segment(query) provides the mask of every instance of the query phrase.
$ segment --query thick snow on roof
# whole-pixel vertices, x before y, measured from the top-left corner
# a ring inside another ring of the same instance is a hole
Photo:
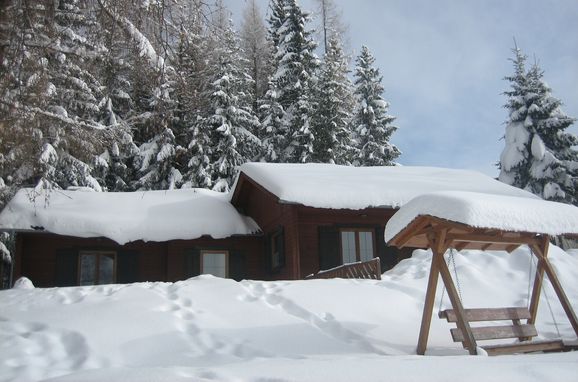
[[[259,231],[257,224],[250,218],[240,215],[228,201],[228,195],[203,189],[186,189],[182,190],[111,193],[55,190],[48,193],[44,191],[39,193],[31,189],[21,189],[0,214],[0,229],[11,230],[29,230],[42,228],[48,232],[79,237],[107,237],[121,244],[137,240],[152,241],[165,241],[179,239],[193,239],[208,234],[214,238],[222,238],[237,234],[251,234]]]
[[[390,167],[355,167],[326,164],[293,164],[247,163],[241,166],[241,171],[285,202],[296,203],[319,208],[348,209],[363,209],[369,207],[400,207],[415,197],[425,193],[450,190],[461,190],[503,195],[538,198],[530,193],[500,182],[488,176],[474,171],[427,167],[400,166]]]
[[[385,231],[385,239],[387,243],[416,218],[423,215],[429,215],[479,228],[499,229],[505,231],[540,233],[552,235],[571,234],[578,233],[578,208],[571,205],[541,200],[511,196],[497,195],[469,192],[447,191],[421,195],[403,206],[387,223]]]

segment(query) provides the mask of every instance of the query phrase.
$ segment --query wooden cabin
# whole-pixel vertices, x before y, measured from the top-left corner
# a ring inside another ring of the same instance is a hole
[[[205,273],[236,279],[301,279],[313,273],[343,264],[380,257],[383,272],[411,254],[413,248],[388,247],[383,239],[385,225],[399,207],[418,195],[431,191],[458,190],[531,197],[529,193],[506,185],[482,174],[470,171],[422,167],[351,167],[323,164],[285,164],[247,163],[241,167],[239,176],[229,195],[200,189],[122,193],[102,193],[75,191],[38,192],[30,189],[22,189],[0,214],[0,230],[17,232],[14,257],[13,280],[25,275],[38,287],[85,285],[147,281],[177,281]]]

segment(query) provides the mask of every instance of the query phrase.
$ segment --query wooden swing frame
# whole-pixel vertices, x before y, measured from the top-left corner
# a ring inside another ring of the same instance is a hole
[[[548,259],[549,235],[541,233],[514,232],[475,227],[427,215],[420,215],[388,242],[388,245],[399,247],[431,248],[433,255],[426,294],[416,354],[424,355],[426,350],[438,281],[440,274],[453,309],[452,314],[462,337],[463,346],[473,355],[477,354],[477,342],[470,323],[471,312],[464,309],[444,257],[444,253],[450,248],[458,249],[504,250],[509,253],[522,245],[528,245],[538,260],[535,278],[531,294],[527,324],[533,327],[536,319],[544,275],[546,274],[578,338],[578,319]],[[562,350],[552,346],[552,340],[540,347],[538,342],[524,341],[496,351],[491,347],[485,348],[489,354],[500,354],[546,350]],[[530,338],[519,338],[525,340]]]

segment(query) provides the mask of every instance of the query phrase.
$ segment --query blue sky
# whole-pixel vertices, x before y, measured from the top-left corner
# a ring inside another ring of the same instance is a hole
[[[334,0],[343,13],[343,20],[349,27],[349,44],[353,54],[357,54],[364,43],[369,47],[383,76],[384,98],[390,102],[390,114],[397,117],[398,130],[391,139],[403,152],[398,161],[405,165],[422,165],[472,169],[497,177],[498,170],[495,166],[503,146],[504,122],[507,117],[502,92],[509,87],[503,77],[512,73],[511,52],[514,37],[531,62],[536,58],[545,73],[545,80],[553,88],[553,95],[561,99],[564,104],[563,110],[570,116],[578,117],[578,1],[574,0],[461,0]],[[245,0],[229,0],[225,2],[231,10],[236,21],[240,20]],[[303,0],[299,2],[305,10],[314,10],[313,0]],[[260,0],[261,11],[267,12],[268,0]],[[570,130],[578,134],[578,123]]]

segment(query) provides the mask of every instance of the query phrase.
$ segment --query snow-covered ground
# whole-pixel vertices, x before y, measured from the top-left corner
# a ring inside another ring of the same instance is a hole
[[[424,251],[416,251],[412,257],[385,274],[382,280],[244,281],[240,283],[205,275],[177,283],[144,283],[87,287],[38,289],[17,288],[0,292],[0,381],[11,381],[208,381],[443,381],[465,379],[472,381],[575,381],[578,374],[578,352],[490,357],[471,357],[450,339],[450,324],[433,317],[427,356],[416,356],[415,351],[431,255]],[[465,307],[526,306],[530,263],[527,249],[519,249],[513,253],[466,251],[454,256]],[[553,321],[546,298],[541,301],[537,325],[541,338],[556,338],[559,330],[563,338],[575,341],[575,336],[548,283],[546,290],[554,315]],[[578,253],[568,254],[553,246],[550,256],[575,310],[578,310]],[[442,293],[440,284],[436,312]],[[450,305],[446,295],[441,305]]]

